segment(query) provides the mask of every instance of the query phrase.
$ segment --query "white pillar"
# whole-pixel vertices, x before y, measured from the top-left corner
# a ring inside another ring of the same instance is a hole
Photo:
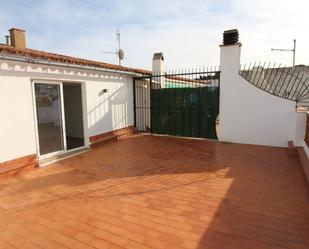
[[[233,124],[231,124],[231,120],[233,120],[233,114],[238,111],[236,110],[231,111],[230,107],[232,103],[231,102],[235,101],[234,95],[237,90],[233,83],[239,79],[240,62],[241,50],[241,43],[237,43],[230,45],[220,45],[220,68],[221,72],[220,77],[220,113],[219,128],[220,126],[219,139],[221,141],[228,141],[229,135],[231,131]]]
[[[241,43],[235,43],[237,44],[229,45],[220,45],[220,61],[221,77],[222,77],[233,74],[237,76],[240,69],[240,65],[241,47]]]

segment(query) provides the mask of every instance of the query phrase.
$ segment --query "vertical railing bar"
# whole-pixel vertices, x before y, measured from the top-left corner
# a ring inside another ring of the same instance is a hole
[[[284,72],[284,70],[286,66],[285,66],[283,67],[282,68],[281,73],[278,79],[274,89],[274,94],[275,94],[279,83],[281,79],[282,75]]]
[[[270,73],[267,81],[266,82],[266,83],[263,88],[263,90],[267,91],[271,91],[271,86],[272,82],[275,77],[276,73],[275,68],[276,70],[276,62],[275,62],[272,67],[268,68],[270,69]]]
[[[304,85],[303,82],[304,74],[302,73],[301,81],[300,79],[297,85],[293,95],[292,98],[296,100],[297,102],[297,98],[300,93],[300,92]]]
[[[281,65],[280,63],[277,69],[276,67],[276,71],[272,81],[271,80],[270,92],[273,93],[273,83],[274,83],[276,78]]]
[[[143,123],[144,131],[147,132],[147,123],[146,119],[147,115],[147,92],[148,88],[147,87],[149,80],[149,78],[145,78],[143,84],[143,89],[142,87],[143,91],[142,90],[143,98]]]
[[[185,103],[184,95],[183,91],[184,93],[184,89],[181,89],[181,93],[182,103],[181,107],[182,117],[183,117],[182,120],[183,120],[182,125],[182,129],[181,134],[183,137],[185,130],[184,131],[185,124],[185,113],[186,115],[184,107]],[[186,74],[186,71],[185,72]]]
[[[306,84],[308,80],[308,79],[307,77],[303,83],[302,81],[302,88],[301,88],[299,93],[296,97],[296,99],[300,99],[300,101],[303,97],[303,95],[302,95],[305,91],[306,90],[308,90],[308,86],[307,88]],[[303,90],[301,89],[305,86],[304,90]],[[307,94],[304,95],[305,97],[306,95]]]
[[[144,112],[144,125],[146,133],[147,131],[147,104],[148,106],[147,102],[148,100],[147,96],[148,98],[147,94],[148,88],[148,83],[150,80],[151,79],[146,79],[148,80],[145,80],[144,99],[145,97]]]
[[[266,64],[266,63],[265,61],[262,67],[262,70],[259,77],[257,83],[258,88],[259,86],[259,84],[261,77],[263,81],[264,77],[263,75],[264,73],[264,68]]]
[[[139,91],[138,89],[139,94],[138,92],[140,102],[139,111],[139,126],[141,130],[142,131],[143,131],[142,122],[142,114],[143,108],[142,110],[143,106],[143,102],[142,99],[143,101],[142,89],[142,85],[141,85],[138,87]],[[144,79],[143,77],[140,81],[140,84],[142,84],[144,80]]]
[[[301,99],[308,94],[309,90],[308,92],[308,86],[306,85],[308,78],[307,76],[305,80],[300,82],[301,84],[302,82],[302,86],[300,90],[299,91],[298,95],[296,96],[297,100],[298,98]],[[307,90],[307,93],[304,92]],[[305,93],[304,95],[302,94]]]
[[[245,62],[243,69],[240,68],[239,73],[240,75],[244,77],[245,75],[244,76],[246,67],[247,64]]]
[[[293,100],[294,98],[295,93],[297,93],[298,84],[296,84],[296,87],[294,92],[292,96],[291,97]],[[304,76],[304,75],[303,73],[299,81],[300,82],[301,82]],[[292,89],[294,88],[293,86]],[[294,85],[295,85],[295,84],[294,83]]]
[[[267,92],[267,86],[269,87],[268,91],[269,89],[271,92],[271,87],[272,81],[275,77],[276,71],[276,63],[274,63],[272,69],[271,67],[271,72],[269,77],[269,81],[268,79],[267,84],[265,89]],[[280,68],[280,63],[279,66]]]
[[[276,62],[272,65],[274,66],[268,69],[270,69],[270,73],[267,81],[265,87],[264,85],[264,90],[267,91],[269,90],[270,92],[271,90],[271,84],[272,78],[276,77],[275,76],[275,72]],[[267,86],[269,89],[267,90]]]
[[[294,76],[295,77],[294,75],[295,69],[295,68],[294,66],[292,69],[292,72],[288,81],[288,83],[285,90],[284,97],[287,93],[289,96],[289,93],[287,92],[291,83],[291,82]]]
[[[146,122],[147,132],[151,131],[151,127],[148,126],[151,126],[149,121],[150,115],[150,93],[151,95],[150,91],[151,79],[150,77],[149,82],[148,80],[146,87],[147,85],[146,96],[146,105],[147,103],[146,110],[146,117],[145,115]]]
[[[134,117],[134,127],[137,128],[136,125],[136,91],[135,93],[136,89],[136,86],[135,77],[133,77],[133,101]]]
[[[305,81],[303,83],[304,87],[305,85],[304,91],[303,89],[299,97],[302,98],[302,97],[307,95],[309,92],[308,85],[306,84],[308,79],[309,79],[308,76]],[[307,90],[307,93],[304,92]],[[305,93],[304,95],[302,94]]]
[[[191,137],[194,133],[193,129],[194,129],[193,125],[194,109],[193,109],[191,104],[188,99],[189,110],[190,116],[190,127],[189,129],[191,132],[190,131]],[[194,69],[192,68],[190,69],[191,73],[191,85],[192,91],[195,87],[194,82],[194,77],[196,74],[193,75],[193,73]],[[197,69],[196,67],[195,72],[198,73],[198,68]]]
[[[289,76],[289,72],[291,69],[290,67],[286,73],[286,75],[284,79],[280,89],[279,90],[279,95],[284,85],[287,80],[288,74]],[[284,95],[283,96],[284,98]]]
[[[138,84],[137,89],[137,93],[139,102],[138,111],[138,124],[140,131],[142,131],[141,123],[141,119],[142,103],[141,105],[142,96],[140,90],[141,92],[141,88]],[[143,78],[142,78],[138,81],[141,82],[143,81]]]
[[[163,133],[164,129],[164,125],[165,113],[166,109],[164,108],[166,103],[165,102],[166,97],[165,94],[165,86],[162,86],[162,81],[160,77],[159,79],[160,89],[159,93],[160,97],[160,102],[158,108],[159,106],[160,114],[160,126],[159,133],[161,134],[165,134]],[[167,75],[169,74],[173,74],[173,69],[166,72]],[[167,76],[165,77],[168,78]]]
[[[144,87],[144,85],[146,81],[146,78],[144,78],[142,88],[141,86],[142,94],[142,105],[141,120],[141,124],[143,128],[144,133],[146,130],[144,118],[145,116],[145,101],[144,90],[145,92]]]
[[[251,68],[251,64],[253,63],[250,62],[248,67],[247,74],[246,78],[248,79],[249,77],[249,73]]]
[[[256,80],[256,74],[257,76],[260,66],[261,62],[260,61],[257,67],[255,75],[254,74],[253,84],[256,85],[255,78]]]
[[[254,64],[251,70],[251,74],[249,79],[250,80],[248,81],[252,83],[252,79],[254,71],[253,73],[253,71],[255,67],[256,63],[255,61]]]
[[[160,75],[157,79],[156,85],[156,89],[158,89],[160,90],[156,92],[157,98],[159,99],[156,104],[156,107],[158,114],[160,122],[159,123],[158,130],[155,131],[155,133],[163,134],[162,133],[162,115],[163,111],[162,108],[164,100],[164,96],[163,94],[164,88],[161,83],[163,83],[162,82]],[[165,72],[164,73],[164,78],[166,78],[166,76],[169,72],[167,71]],[[162,74],[161,72],[160,74]]]
[[[135,95],[136,99],[135,97],[136,104],[135,102],[136,108],[135,107],[136,119],[136,126],[139,131],[138,116],[138,103],[137,105],[138,101],[138,87],[137,89],[138,83],[137,85],[138,80],[136,78],[135,83]]]
[[[153,134],[153,124],[152,109],[152,93],[153,95],[152,88],[152,77],[150,77],[149,82],[149,111],[150,127],[150,133]]]
[[[183,127],[183,131],[182,136],[185,136],[186,134],[186,123],[187,123],[188,126],[190,122],[190,116],[187,110],[187,105],[186,92],[188,88],[192,88],[192,79],[191,68],[187,68],[185,72],[186,75],[187,73],[189,80],[189,87],[183,88],[184,104],[184,109],[185,117],[187,118],[183,119],[184,123]],[[186,121],[188,122],[184,122]]]
[[[143,117],[144,119],[145,131],[148,132],[150,131],[146,128],[148,128],[148,124],[146,123],[148,123],[147,119],[148,115],[148,105],[149,107],[148,98],[148,89],[149,91],[148,85],[150,81],[149,77],[146,81],[145,79],[145,86],[144,93],[145,97],[144,95],[145,100],[144,113],[144,117]]]
[[[199,104],[198,109],[198,119],[199,121],[197,127],[198,125],[198,135],[196,136],[201,137],[201,112],[200,108],[201,104],[200,106],[201,96],[202,86],[200,83],[198,86],[198,92],[199,94],[197,103]],[[200,71],[200,78],[204,78],[203,72]],[[192,111],[194,111],[193,115],[194,115],[195,118],[197,114],[196,115],[195,110]],[[194,100],[191,101],[195,104]],[[195,107],[194,109],[196,109]]]
[[[174,79],[172,82],[172,88],[169,90],[170,94],[168,95],[172,94],[174,95],[173,102],[171,101],[169,101],[170,108],[172,113],[169,113],[169,118],[173,121],[174,129],[175,131],[176,129],[176,112],[177,114],[176,107],[176,96],[177,90],[180,84]],[[173,127],[169,127],[169,131],[173,131]],[[172,126],[172,122],[168,122],[171,124]],[[172,135],[177,135],[175,134],[174,134]],[[181,77],[180,75],[179,77]],[[171,133],[173,132],[169,132]]]
[[[264,81],[262,81],[260,88],[264,90],[263,86],[265,82],[266,87],[269,79],[270,78],[266,78],[268,77],[268,72],[271,66],[271,62],[270,61],[266,70],[266,72],[264,76]]]
[[[288,95],[289,100],[291,98],[293,98],[289,96],[292,94],[294,86],[295,85],[297,80],[298,80],[298,77],[300,73],[300,70],[297,75],[297,77],[296,75],[293,84],[292,82],[291,90]]]

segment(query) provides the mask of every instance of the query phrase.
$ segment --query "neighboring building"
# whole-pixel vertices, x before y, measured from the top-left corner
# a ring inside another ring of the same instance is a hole
[[[121,134],[132,131],[134,123],[133,94],[133,77],[152,73],[149,71],[131,68],[39,51],[26,48],[25,31],[13,28],[10,32],[11,44],[0,44],[0,103],[2,117],[0,127],[1,147],[0,162],[8,167],[1,167],[0,171],[10,170],[10,160],[16,159],[13,164],[21,167],[31,164],[35,164],[38,158],[39,160],[87,147],[116,133]]]

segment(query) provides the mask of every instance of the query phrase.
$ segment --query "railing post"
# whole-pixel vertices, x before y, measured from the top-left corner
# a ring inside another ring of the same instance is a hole
[[[151,105],[152,97],[152,76],[150,76],[150,78],[149,82],[150,86],[149,91],[150,91],[149,96],[150,100],[149,98],[149,107],[150,123],[150,130],[151,134],[153,133],[153,129],[152,114],[152,103]]]
[[[133,104],[134,120],[134,126],[136,129],[136,80],[134,76],[133,79]]]

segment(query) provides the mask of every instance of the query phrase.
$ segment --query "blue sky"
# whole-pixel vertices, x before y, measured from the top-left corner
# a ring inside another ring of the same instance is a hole
[[[117,63],[117,58],[112,55],[102,53],[102,51],[111,51],[116,49],[115,31],[118,27],[121,33],[122,45],[127,58],[122,64],[129,66],[150,69],[152,53],[160,51],[164,52],[167,68],[187,68],[199,66],[213,66],[219,64],[219,45],[222,40],[222,32],[227,29],[238,28],[243,46],[242,51],[242,63],[258,61],[271,61],[291,65],[292,53],[271,52],[270,47],[289,48],[293,45],[292,39],[297,38],[297,51],[296,60],[297,64],[309,64],[309,51],[308,47],[309,31],[309,21],[307,15],[309,4],[304,0],[275,0],[271,1],[261,0],[236,0],[232,1],[198,0],[191,1],[187,0],[154,0],[150,1],[132,0],[43,0],[39,1],[35,0],[22,1],[14,0],[0,0],[0,42],[5,42],[4,36],[9,28],[16,27],[26,29],[27,44],[29,48],[70,55],[113,63]]]

